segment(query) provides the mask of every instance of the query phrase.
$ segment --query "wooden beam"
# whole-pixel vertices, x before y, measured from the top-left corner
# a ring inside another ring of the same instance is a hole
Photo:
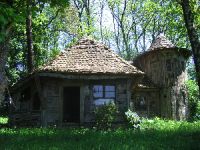
[[[35,76],[34,78],[36,86],[37,91],[41,102],[41,108],[44,108],[44,98],[42,92],[41,84],[39,76]]]

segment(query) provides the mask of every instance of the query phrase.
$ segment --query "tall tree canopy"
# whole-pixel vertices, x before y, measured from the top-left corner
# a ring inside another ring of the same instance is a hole
[[[60,10],[64,8],[68,5],[68,0],[28,0],[26,1],[22,0],[1,0],[0,3],[0,34],[0,103],[4,98],[4,94],[5,88],[7,85],[7,80],[5,76],[5,68],[8,55],[11,45],[10,45],[12,40],[13,41],[15,37],[13,37],[14,33],[19,31],[19,30],[23,31],[23,29],[18,28],[18,30],[14,27],[16,27],[20,24],[25,24],[26,21],[26,35],[27,45],[24,47],[28,47],[28,54],[26,57],[27,62],[29,61],[29,66],[30,72],[33,68],[33,62],[30,62],[30,60],[33,61],[32,58],[33,48],[32,23],[32,18],[42,11],[43,9],[46,5],[50,5],[52,8],[56,7],[60,9]],[[17,45],[22,47],[25,45]],[[24,36],[24,33],[22,33],[21,36]],[[17,43],[20,41],[14,41]],[[15,67],[19,67],[18,65]],[[15,45],[14,48],[16,48]]]
[[[199,65],[200,52],[199,44],[200,24],[199,0],[162,0],[99,0],[37,0],[1,0],[0,3],[0,59],[0,99],[2,99],[4,90],[6,85],[5,70],[11,85],[29,72],[43,64],[56,55],[62,50],[69,46],[79,38],[83,36],[91,36],[98,40],[100,40],[109,46],[127,60],[131,60],[140,53],[146,50],[159,34],[164,34],[174,43],[178,46],[192,49],[196,72],[200,71]],[[200,84],[199,75],[197,74],[198,83]]]
[[[194,64],[195,64],[196,76],[197,82],[200,90],[200,26],[199,21],[200,23],[200,2],[196,0],[190,0],[192,1],[186,0],[181,0],[180,4],[181,4],[183,12],[183,16],[185,21],[185,27],[186,25],[188,35],[192,49]],[[199,95],[200,93],[200,91],[199,90]]]

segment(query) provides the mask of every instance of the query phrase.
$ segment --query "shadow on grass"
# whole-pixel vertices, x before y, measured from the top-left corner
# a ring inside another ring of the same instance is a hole
[[[170,131],[150,130],[140,131],[136,131],[132,129],[117,129],[114,131],[97,131],[93,129],[89,129],[81,128],[77,129],[71,128],[64,128],[58,129],[42,128],[10,129],[0,129],[0,149],[32,149],[36,150],[45,149],[50,149],[54,150],[59,149],[68,150],[74,150],[78,149],[82,150],[99,149],[112,150],[147,149],[153,149],[151,150],[160,149],[200,149],[200,130],[191,130],[183,131],[185,130]]]

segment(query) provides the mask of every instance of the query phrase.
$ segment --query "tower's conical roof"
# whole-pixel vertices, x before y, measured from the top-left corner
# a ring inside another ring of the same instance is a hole
[[[141,57],[146,57],[148,55],[159,53],[158,54],[165,52],[177,52],[183,56],[184,56],[186,60],[187,59],[191,56],[191,51],[185,48],[181,48],[176,46],[163,35],[159,35],[154,41],[151,45],[148,50],[142,53],[136,57],[133,61],[134,62],[140,61]]]
[[[148,50],[165,49],[163,48],[175,48],[176,46],[163,35],[159,35],[151,45],[149,49]]]

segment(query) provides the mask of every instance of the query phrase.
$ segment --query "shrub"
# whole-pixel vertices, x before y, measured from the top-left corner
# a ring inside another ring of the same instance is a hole
[[[8,118],[6,117],[1,117],[0,115],[0,125],[3,124],[8,124]]]
[[[196,112],[194,116],[193,115],[193,120],[196,121],[200,120],[200,101],[198,101],[196,105],[196,111],[195,109]]]
[[[101,106],[96,107],[95,112],[94,111],[95,115],[96,125],[98,129],[109,129],[112,125],[112,124],[114,120],[115,122],[117,111],[118,113],[116,105],[113,103],[108,103],[110,104],[105,104]]]
[[[141,120],[137,113],[135,112],[130,111],[132,110],[127,110],[129,111],[125,112],[126,118],[131,126],[132,126],[136,129],[139,129],[140,127]]]
[[[200,119],[200,106],[199,91],[196,81],[192,80],[188,80],[186,83],[188,91],[189,108],[189,113],[190,111],[189,118],[191,120],[196,120]]]
[[[156,118],[148,119],[143,118],[142,121],[141,126],[140,126],[142,130],[173,130],[179,127],[179,124],[182,122],[175,121],[173,120],[161,119],[158,117],[154,117]]]

